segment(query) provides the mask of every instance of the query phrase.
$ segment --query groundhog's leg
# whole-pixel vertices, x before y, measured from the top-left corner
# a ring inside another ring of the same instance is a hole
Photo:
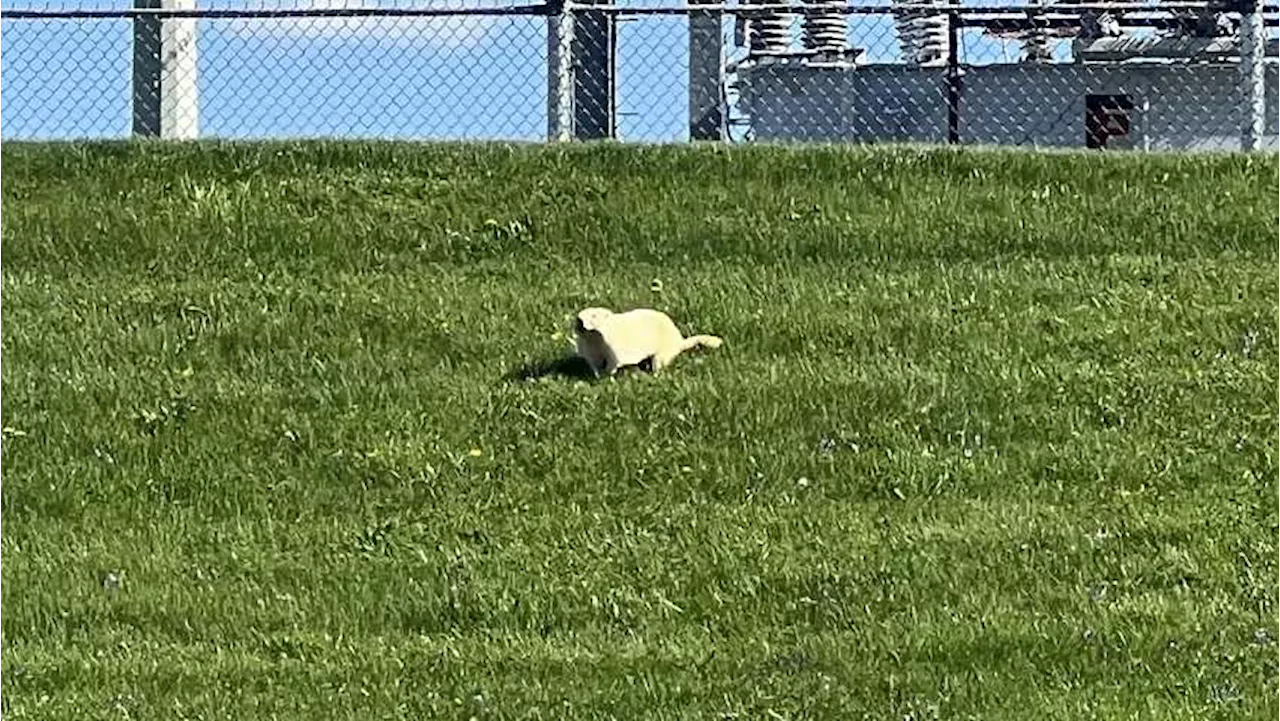
[[[579,357],[588,367],[593,377],[598,378],[604,365],[604,359],[602,355],[592,349],[586,349],[579,352]]]
[[[661,351],[653,356],[651,360],[652,372],[656,374],[669,365],[681,351],[678,346],[668,350]]]

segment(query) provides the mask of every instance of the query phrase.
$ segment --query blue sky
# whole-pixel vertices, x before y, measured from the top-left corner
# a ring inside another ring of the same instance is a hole
[[[540,17],[472,17],[460,18],[412,18],[198,21],[201,135],[238,138],[308,136],[541,139],[545,132],[545,25]],[[0,29],[0,136],[7,138],[125,137],[130,131],[130,20],[114,19],[50,21],[4,20]],[[623,140],[665,141],[686,139],[686,21],[678,16],[629,17],[618,24],[618,133]],[[896,61],[899,47],[890,21],[883,16],[851,17],[850,41],[878,61]],[[230,7],[403,6],[414,0],[304,0],[286,5],[287,0],[204,0],[202,8]],[[967,33],[961,46],[970,62],[1017,58],[1018,47]],[[120,8],[120,0],[85,0],[59,5],[58,0],[0,0],[0,8]],[[493,0],[465,0],[465,6],[506,4]],[[726,47],[731,47],[732,20],[725,20]],[[655,4],[661,0],[631,0],[632,4]]]

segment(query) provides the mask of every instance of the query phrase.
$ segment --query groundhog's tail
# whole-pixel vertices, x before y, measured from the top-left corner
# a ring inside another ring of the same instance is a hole
[[[723,339],[717,336],[707,335],[696,335],[684,339],[681,348],[683,352],[700,346],[713,349],[723,346]]]

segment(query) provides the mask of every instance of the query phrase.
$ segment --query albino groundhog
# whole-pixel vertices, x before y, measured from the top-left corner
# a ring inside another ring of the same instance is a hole
[[[597,378],[602,372],[612,376],[620,367],[636,365],[650,359],[652,372],[656,373],[671,363],[679,353],[701,346],[718,349],[724,342],[717,336],[697,335],[685,339],[670,317],[659,311],[651,309],[637,309],[617,314],[606,308],[593,307],[582,310],[577,316],[574,327],[577,354],[588,362]]]

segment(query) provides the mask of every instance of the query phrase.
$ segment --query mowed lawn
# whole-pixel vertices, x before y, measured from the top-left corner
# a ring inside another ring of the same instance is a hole
[[[200,144],[4,145],[2,273],[3,714],[6,719],[861,719],[1275,719],[1277,712],[1277,160],[1272,157],[1064,154],[898,149],[211,143]],[[689,333],[718,333],[726,347],[680,357],[668,373],[586,382],[564,358],[570,315],[593,304],[663,308]]]

